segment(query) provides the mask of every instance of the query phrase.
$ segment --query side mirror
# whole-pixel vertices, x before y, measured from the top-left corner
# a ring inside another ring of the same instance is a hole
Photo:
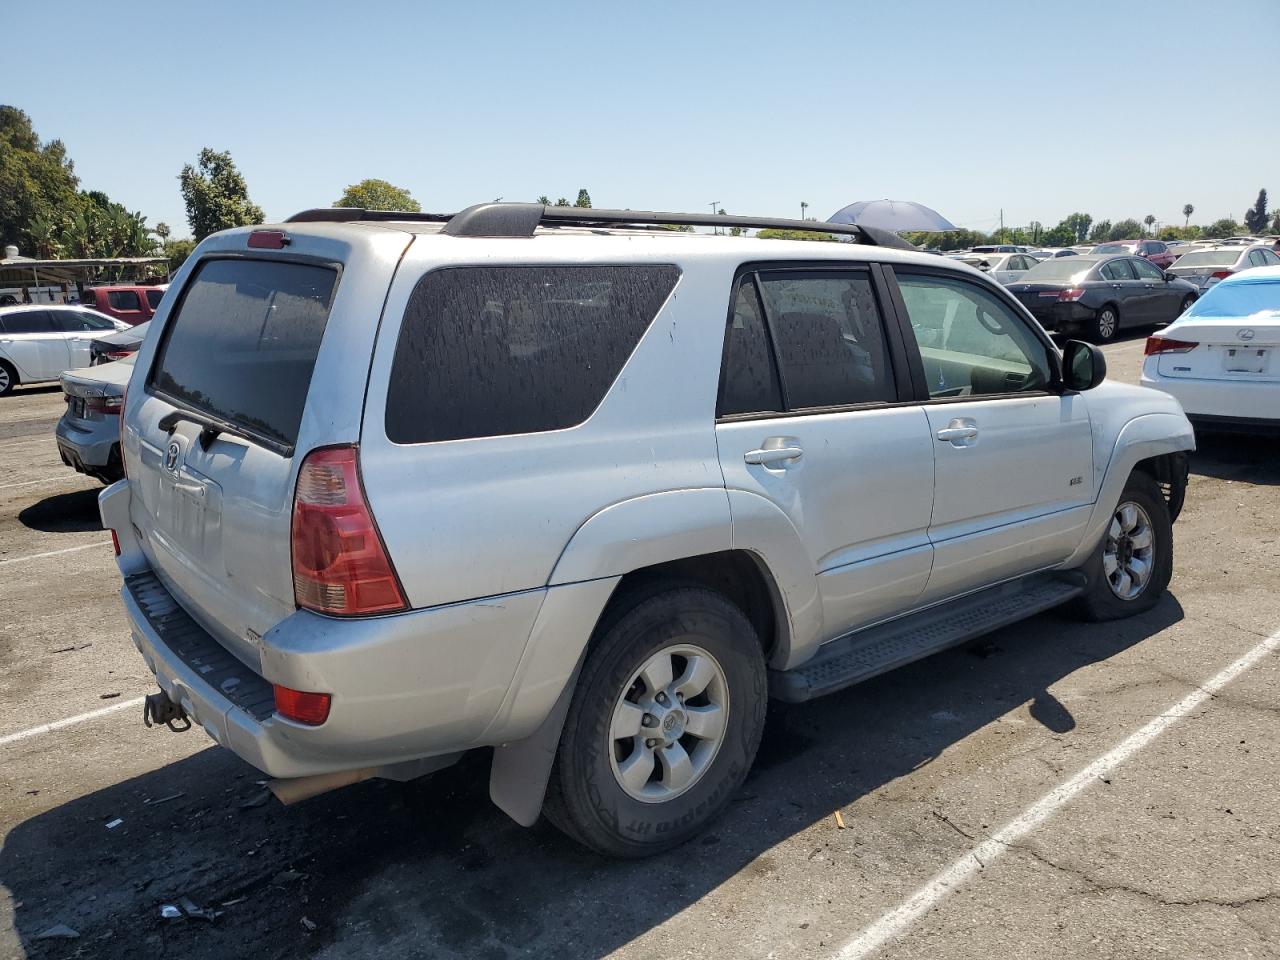
[[[1178,279],[1177,275],[1176,275],[1171,272],[1167,271],[1163,274],[1166,282],[1169,282]]]
[[[1078,340],[1070,340],[1065,344],[1062,357],[1064,386],[1069,390],[1082,391],[1094,388],[1104,380],[1106,375],[1106,362],[1104,354],[1097,346]]]

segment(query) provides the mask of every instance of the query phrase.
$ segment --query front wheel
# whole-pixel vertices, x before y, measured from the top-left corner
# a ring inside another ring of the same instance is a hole
[[[1159,487],[1149,475],[1136,470],[1126,483],[1101,542],[1083,569],[1088,581],[1087,591],[1076,600],[1073,610],[1084,619],[1098,621],[1119,619],[1151,610],[1165,591],[1172,575],[1172,525],[1167,504]]]
[[[18,380],[16,372],[7,362],[0,360],[0,396],[3,396],[11,392]]]
[[[558,749],[544,810],[550,820],[570,837],[604,855],[642,858],[687,841],[723,810],[747,775],[762,736],[767,698],[763,652],[755,630],[739,608],[714,590],[673,585],[671,589],[648,595],[607,623],[583,666]]]
[[[1197,298],[1193,295],[1187,295],[1181,303],[1178,316],[1185,314],[1191,307],[1195,303]]]

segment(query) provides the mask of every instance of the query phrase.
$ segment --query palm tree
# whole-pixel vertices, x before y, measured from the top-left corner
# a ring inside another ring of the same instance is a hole
[[[1194,206],[1190,203],[1186,203],[1182,209],[1184,216],[1184,228],[1189,225],[1189,218],[1194,212]]]
[[[1149,214],[1144,218],[1144,222],[1148,228],[1148,232],[1151,232],[1151,229],[1156,220],[1155,216],[1153,214]]]

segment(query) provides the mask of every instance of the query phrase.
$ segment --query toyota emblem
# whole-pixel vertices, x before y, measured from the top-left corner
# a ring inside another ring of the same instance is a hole
[[[172,472],[176,472],[181,451],[180,444],[176,441],[171,441],[168,445],[165,456],[164,464],[166,469]]]
[[[1237,330],[1237,335],[1238,339],[1245,342],[1252,341],[1255,337],[1255,330],[1251,328],[1245,328]]]

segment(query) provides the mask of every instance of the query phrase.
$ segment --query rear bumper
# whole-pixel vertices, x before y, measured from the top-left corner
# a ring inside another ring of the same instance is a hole
[[[107,475],[113,480],[120,475],[119,440],[118,417],[87,428],[69,422],[65,413],[56,426],[55,435],[61,459],[79,472],[95,476]]]
[[[1142,386],[1160,390],[1175,397],[1193,423],[1224,427],[1231,423],[1268,427],[1280,427],[1280,382],[1260,382],[1198,379],[1160,376],[1153,368],[1152,357],[1144,365],[1140,381]],[[1260,413],[1272,413],[1272,416],[1259,416]]]
[[[1050,301],[1044,304],[1035,304],[1023,303],[1045,330],[1053,332],[1074,332],[1095,315],[1095,311],[1078,303]]]

